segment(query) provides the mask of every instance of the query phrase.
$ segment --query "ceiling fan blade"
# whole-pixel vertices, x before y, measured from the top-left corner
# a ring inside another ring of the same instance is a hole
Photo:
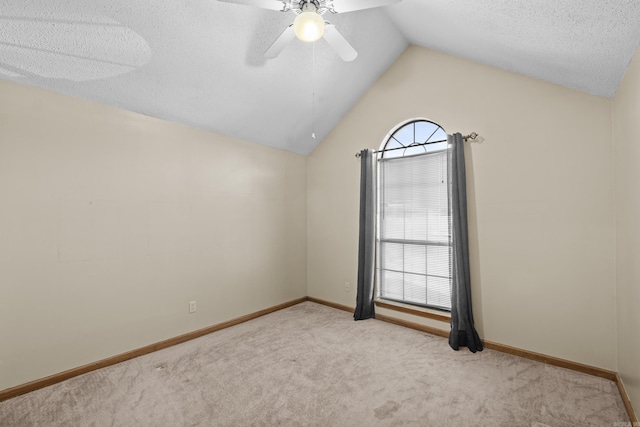
[[[356,51],[342,35],[333,24],[326,22],[325,25],[325,29],[323,37],[328,43],[338,54],[343,60],[348,62],[354,60],[358,55]]]
[[[387,6],[393,4],[399,3],[402,0],[333,0],[333,11],[336,13],[343,13],[355,11],[372,8]]]
[[[266,9],[277,11],[287,11],[288,9],[283,1],[277,0],[218,0],[218,1],[237,4],[253,6],[261,8]]]
[[[269,59],[272,59],[278,56],[282,51],[293,39],[295,36],[293,25],[293,23],[286,28],[264,53],[264,56]]]

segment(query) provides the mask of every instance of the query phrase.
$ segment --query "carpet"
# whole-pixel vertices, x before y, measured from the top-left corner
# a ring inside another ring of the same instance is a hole
[[[349,313],[310,302],[305,302],[242,324],[166,349],[74,378],[0,403],[0,426],[36,426],[505,426],[552,427],[587,426],[609,426],[629,420],[615,383],[607,380],[490,350],[474,354],[464,349],[456,353],[449,348],[446,339],[373,319],[355,322]]]

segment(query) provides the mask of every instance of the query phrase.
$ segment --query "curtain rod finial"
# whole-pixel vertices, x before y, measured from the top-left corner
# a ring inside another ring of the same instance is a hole
[[[476,143],[482,143],[485,139],[481,136],[476,133],[476,132],[472,132],[468,135],[462,137],[466,141],[470,141]]]
[[[478,136],[479,135],[475,132],[471,132],[469,135],[463,136],[463,139],[466,140],[475,140]]]

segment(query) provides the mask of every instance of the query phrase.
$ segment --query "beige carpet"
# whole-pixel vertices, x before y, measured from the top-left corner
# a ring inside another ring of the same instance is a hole
[[[474,354],[467,351],[453,352],[445,339],[375,320],[354,322],[349,313],[307,302],[190,342],[84,375],[44,389],[0,403],[0,426],[397,426],[609,426],[628,419],[615,384],[606,380],[488,350]]]

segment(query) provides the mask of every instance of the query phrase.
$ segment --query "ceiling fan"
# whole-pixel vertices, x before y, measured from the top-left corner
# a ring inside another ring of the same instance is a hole
[[[292,12],[297,15],[293,23],[287,27],[265,52],[264,56],[271,59],[277,57],[281,52],[294,37],[306,42],[313,42],[323,37],[344,61],[353,61],[357,56],[357,52],[342,35],[332,23],[324,20],[323,15],[327,12],[334,14],[343,13],[385,6],[397,3],[402,0],[218,0],[224,2],[254,6],[266,9],[283,12]]]

